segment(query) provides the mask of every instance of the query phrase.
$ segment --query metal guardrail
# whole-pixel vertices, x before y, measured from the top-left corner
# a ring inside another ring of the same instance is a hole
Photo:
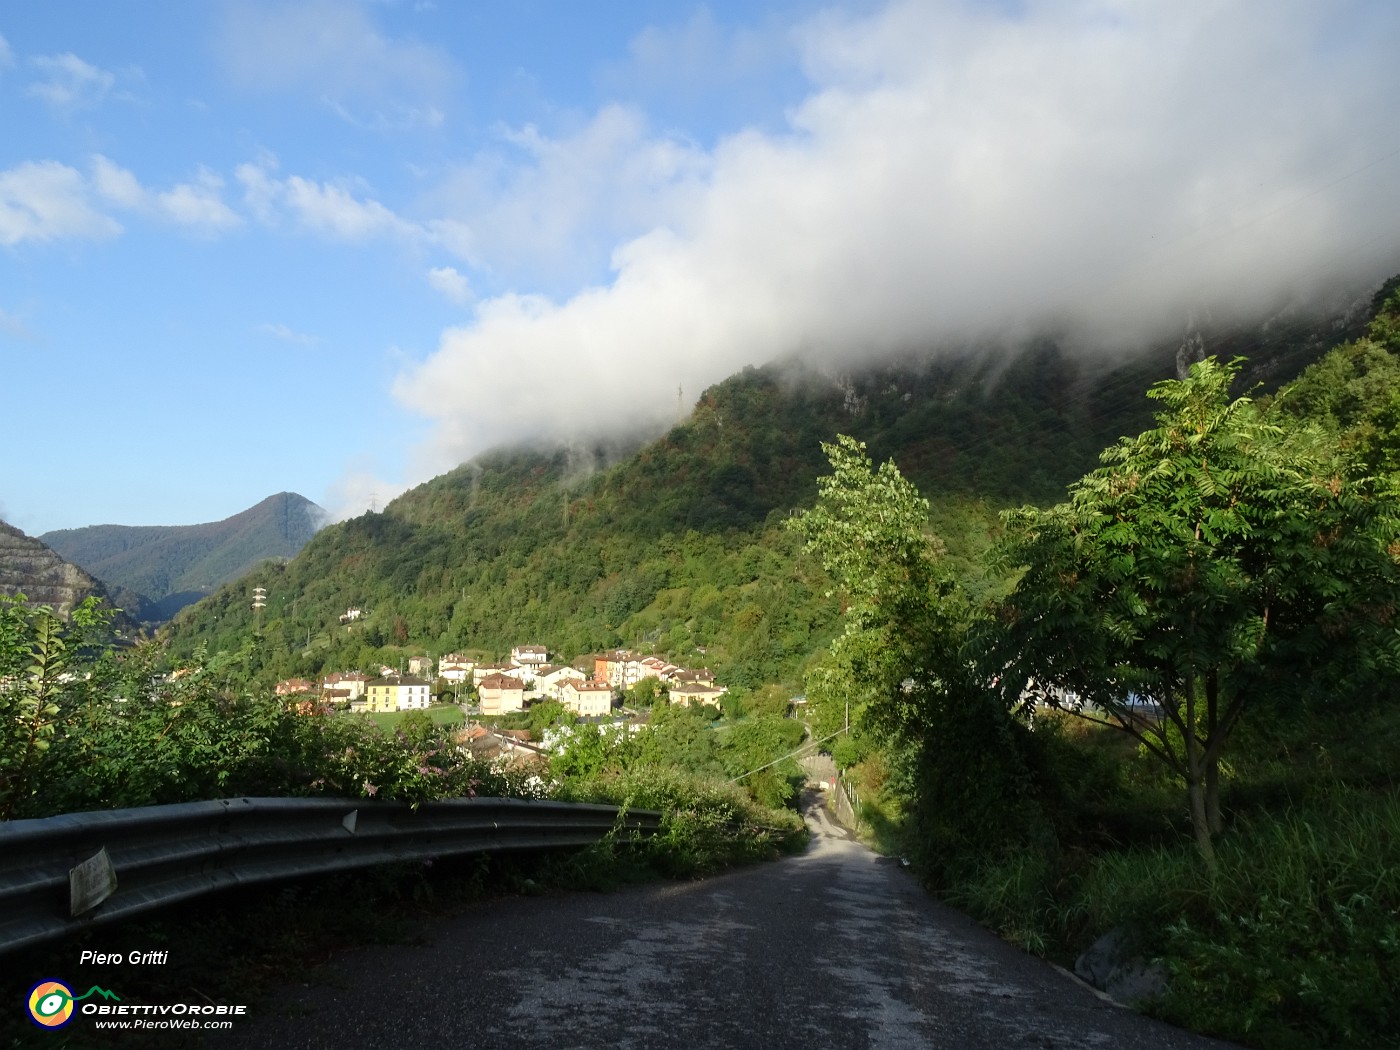
[[[859,832],[862,824],[861,813],[861,805],[859,793],[845,776],[837,776],[835,789],[832,795],[831,802],[838,820],[849,828]]]
[[[659,830],[661,813],[597,805],[496,798],[456,799],[425,803],[414,809],[405,803],[331,799],[242,798],[65,815],[0,823],[0,954],[101,923],[111,922],[227,887],[402,861],[478,852],[585,846],[599,841],[615,830],[646,836]]]

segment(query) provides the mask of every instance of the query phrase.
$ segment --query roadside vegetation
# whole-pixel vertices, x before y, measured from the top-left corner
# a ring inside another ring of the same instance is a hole
[[[663,811],[660,833],[645,837],[619,833],[584,849],[459,857],[225,891],[139,919],[81,931],[62,941],[6,955],[7,973],[70,973],[77,951],[120,944],[159,945],[181,964],[142,975],[142,993],[152,1001],[200,996],[207,1001],[256,1003],[283,982],[302,978],[308,967],[351,945],[412,940],[434,919],[491,896],[608,889],[643,879],[696,877],[800,849],[807,837],[801,819],[790,809],[772,809],[724,776],[725,757],[748,752],[716,745],[719,711],[658,712],[661,728],[648,748],[604,748],[597,725],[578,727],[601,743],[555,763],[514,766],[475,759],[456,739],[460,709],[409,712],[382,726],[366,716],[298,714],[296,705],[242,683],[237,661],[205,660],[165,667],[155,646],[113,650],[100,641],[106,613],[89,602],[66,623],[17,599],[0,598],[0,817],[17,820],[67,812],[239,796],[327,796],[420,802],[462,796],[544,797]],[[0,1017],[0,1046],[29,1046],[33,1027],[22,1013]],[[53,1046],[99,1046],[96,1036],[80,1028],[50,1038]],[[696,772],[674,764],[682,738],[708,759]],[[102,1032],[100,1044],[145,1045]],[[739,733],[753,747],[756,734]]]
[[[1176,1023],[1263,1048],[1394,1046],[1400,985],[1400,792],[1392,761],[1400,733],[1395,687],[1400,673],[1400,297],[1392,290],[1364,338],[1338,348],[1274,397],[1254,401],[1231,394],[1234,367],[1206,358],[1184,379],[1156,385],[1157,426],[1114,444],[1060,505],[1006,512],[980,603],[948,567],[917,492],[890,462],[877,469],[850,438],[826,446],[832,468],[815,507],[793,522],[833,579],[844,609],[843,630],[807,683],[818,731],[850,715],[856,728],[835,754],[862,795],[864,823],[882,847],[908,855],[930,887],[1020,945],[1069,965],[1105,933],[1116,935],[1120,963],[1159,968],[1167,983],[1144,1008]]]

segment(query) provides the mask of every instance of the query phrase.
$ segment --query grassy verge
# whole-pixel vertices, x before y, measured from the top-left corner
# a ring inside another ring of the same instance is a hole
[[[1240,815],[1217,843],[1219,873],[1212,880],[1190,842],[1063,852],[1028,851],[980,865],[950,891],[949,900],[1024,948],[1068,964],[1100,935],[1114,929],[1125,931],[1138,954],[1162,962],[1171,976],[1169,992],[1147,1009],[1169,1022],[1269,1050],[1310,1050],[1317,1047],[1372,1048],[1397,1045],[1400,1028],[1400,791],[1335,786],[1299,804]]]

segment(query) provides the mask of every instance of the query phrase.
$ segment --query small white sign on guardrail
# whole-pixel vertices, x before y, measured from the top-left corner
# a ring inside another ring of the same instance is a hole
[[[104,846],[93,857],[81,862],[70,870],[70,915],[76,917],[94,908],[110,897],[117,890],[117,876]]]

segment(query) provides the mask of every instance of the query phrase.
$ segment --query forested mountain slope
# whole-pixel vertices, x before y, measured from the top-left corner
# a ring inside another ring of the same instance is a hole
[[[827,469],[820,444],[846,432],[866,442],[877,461],[891,457],[933,502],[933,525],[975,594],[986,590],[979,563],[1001,506],[1061,499],[1065,485],[1093,467],[1102,448],[1150,422],[1149,384],[1175,374],[1183,355],[1249,356],[1243,384],[1276,386],[1338,341],[1358,334],[1370,314],[1364,307],[1341,314],[1279,316],[1264,324],[1165,345],[1116,362],[1073,356],[1048,338],[1011,352],[966,351],[835,375],[793,361],[745,370],[706,391],[688,420],[639,450],[608,446],[494,451],[406,493],[382,510],[326,528],[289,564],[261,571],[184,612],[173,625],[173,651],[240,650],[264,676],[314,673],[327,668],[368,667],[406,653],[469,650],[500,656],[516,643],[542,644],[563,657],[619,645],[651,649],[680,662],[710,664],[732,685],[792,682],[836,627],[823,582],[781,523],[815,496],[815,479]],[[258,624],[251,608],[251,587],[268,588],[268,607]],[[339,616],[352,606],[364,610],[362,619],[342,626]]]
[[[135,595],[139,605],[132,613],[145,621],[162,621],[220,585],[235,580],[266,559],[291,559],[306,543],[325,520],[324,510],[298,494],[285,492],[269,497],[252,507],[221,521],[187,526],[142,526],[100,525],[50,532],[41,537],[43,542],[108,585]]]

